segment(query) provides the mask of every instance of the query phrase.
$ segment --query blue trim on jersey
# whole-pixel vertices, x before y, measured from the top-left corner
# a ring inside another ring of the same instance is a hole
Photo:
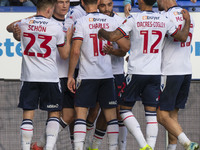
[[[126,33],[119,27],[116,29],[119,30],[125,37],[126,35]]]

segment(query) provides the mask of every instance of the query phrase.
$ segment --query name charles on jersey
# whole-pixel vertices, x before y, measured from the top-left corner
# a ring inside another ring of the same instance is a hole
[[[91,22],[91,24],[89,24],[89,29],[98,29],[102,28],[105,29],[109,29],[109,23],[103,23],[104,22],[106,22],[106,19],[102,18],[89,18],[89,22]],[[98,23],[97,23],[94,22],[98,21]],[[103,22],[101,23],[99,23],[99,22]]]

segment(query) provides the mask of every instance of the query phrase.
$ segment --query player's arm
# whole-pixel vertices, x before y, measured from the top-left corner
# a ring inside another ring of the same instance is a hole
[[[130,3],[127,3],[124,7],[125,18],[126,16],[127,18],[130,14],[131,8],[132,8]]]
[[[124,37],[120,39],[115,43],[117,43],[119,48],[118,49],[114,49],[112,43],[111,45],[107,45],[107,44],[104,46],[103,51],[108,54],[111,54],[117,56],[122,57],[126,55],[126,52],[128,52],[130,48],[130,40]]]
[[[187,38],[189,34],[190,24],[191,20],[190,22],[190,16],[188,11],[184,9],[180,12],[182,12],[183,17],[185,20],[185,24],[182,30],[181,31],[179,30],[173,35],[172,36],[177,40],[181,41],[182,42],[186,42]]]
[[[20,20],[15,21],[8,25],[6,28],[8,32],[13,32],[14,30],[14,26],[17,22],[21,22],[21,18]],[[26,18],[26,19],[34,17],[35,15],[31,16],[30,16]]]
[[[16,24],[13,29],[13,37],[18,41],[22,40],[20,39],[21,31],[21,30],[18,24]]]
[[[7,29],[7,31],[11,33],[14,32],[14,27],[17,22],[21,22],[21,20],[16,20],[18,21],[15,21],[8,25],[6,29]]]
[[[114,56],[122,57],[126,55],[126,52],[122,51],[120,48],[116,49],[114,49],[112,44],[108,45],[109,44],[105,44],[103,48],[103,52],[107,54],[116,55]]]
[[[74,93],[75,93],[75,81],[73,77],[75,69],[79,59],[80,53],[80,49],[82,44],[82,40],[73,40],[70,54],[69,63],[68,77],[68,81],[67,85],[69,90]]]
[[[125,36],[117,29],[114,31],[109,32],[111,31],[107,31],[102,28],[98,31],[98,38],[100,39],[104,39],[102,40],[106,39],[108,41],[115,42],[121,38]]]
[[[125,56],[127,51],[128,52],[130,49],[130,39],[126,37],[124,37],[120,39],[116,41],[116,42],[120,48],[120,50],[124,52]]]
[[[73,31],[72,26],[70,29],[69,27],[66,33],[66,41],[64,45],[65,46],[59,47],[58,46],[58,50],[61,58],[63,59],[67,59],[69,57],[71,45],[71,41],[73,32],[72,29]]]
[[[126,17],[130,15],[131,5],[132,1],[131,3],[131,0],[124,0],[123,5],[124,3],[124,12]]]

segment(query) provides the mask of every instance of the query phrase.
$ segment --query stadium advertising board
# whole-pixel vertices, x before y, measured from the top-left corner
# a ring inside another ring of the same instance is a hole
[[[21,60],[22,56],[21,51],[21,44],[13,38],[12,34],[7,32],[6,30],[6,26],[12,22],[29,16],[31,16],[35,13],[16,13],[13,12],[9,13],[0,13],[1,26],[0,31],[0,79],[18,79],[20,78],[21,66]],[[200,25],[200,21],[199,16],[200,18],[200,13],[194,12],[196,13],[191,13],[195,21],[195,25],[192,43],[191,54],[191,58],[193,70],[193,79],[200,79],[200,71],[199,67],[200,63],[200,31],[198,28]],[[120,16],[123,16],[123,13],[119,13]]]

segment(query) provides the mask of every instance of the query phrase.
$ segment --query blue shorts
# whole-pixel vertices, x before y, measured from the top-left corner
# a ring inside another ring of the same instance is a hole
[[[125,76],[124,78],[124,74],[116,74],[118,75],[114,75],[114,79],[115,89],[115,95],[118,102],[120,98],[118,95],[121,90],[122,86],[122,84],[124,80]]]
[[[61,87],[62,91],[63,99],[63,103],[62,107],[65,108],[74,108],[74,93],[73,93],[68,89],[67,84],[68,78],[60,78]]]
[[[41,110],[52,111],[60,111],[62,108],[62,96],[61,91],[58,83],[40,82],[22,82],[22,87],[20,91],[20,95],[18,107],[19,107],[25,110],[31,110],[38,109],[38,105]]]
[[[114,82],[112,77],[108,79],[87,79],[79,80],[77,79],[76,85],[75,102],[75,106],[79,107],[83,107],[92,108],[96,106],[96,102],[99,102],[100,107],[103,108],[112,108],[117,107],[117,100],[115,100]]]
[[[173,76],[162,76],[161,89],[161,90],[158,107],[162,110],[171,111],[175,109],[175,108],[184,109],[186,104],[189,92],[190,85],[191,79],[191,75],[175,75]]]
[[[123,81],[123,86],[121,90],[121,96],[120,94],[121,99],[119,103],[121,104],[119,105],[130,106],[130,107],[134,106],[135,102],[139,100],[142,100],[143,105],[148,106],[157,107],[158,102],[158,98],[160,90],[160,88],[161,76],[159,75],[133,75],[129,74],[131,75],[127,75],[124,82]]]

